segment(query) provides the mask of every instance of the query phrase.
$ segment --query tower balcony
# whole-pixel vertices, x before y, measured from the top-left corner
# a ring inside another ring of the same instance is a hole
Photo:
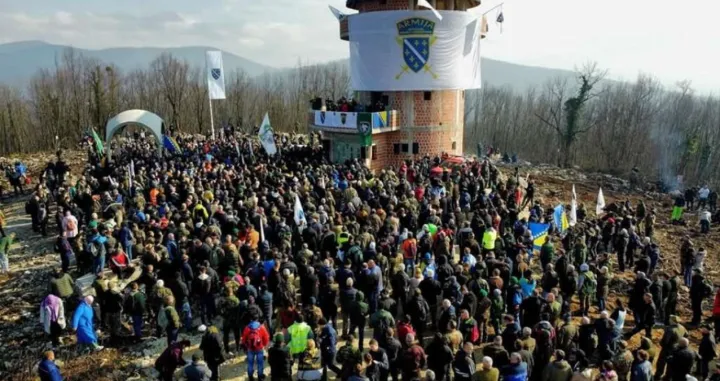
[[[377,112],[355,112],[325,111],[311,110],[308,114],[308,122],[311,129],[317,131],[321,131],[337,133],[366,135],[377,134],[399,130],[399,116],[396,110]]]

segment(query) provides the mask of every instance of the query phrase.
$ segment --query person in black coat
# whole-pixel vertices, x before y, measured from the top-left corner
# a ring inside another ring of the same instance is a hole
[[[426,272],[426,275],[424,280],[419,283],[419,288],[423,297],[428,304],[430,309],[430,313],[434,327],[437,327],[437,314],[439,298],[442,292],[442,288],[440,283],[434,279],[434,274],[431,270]]]
[[[709,364],[717,357],[716,350],[716,344],[714,334],[707,327],[703,327],[701,331],[703,336],[699,345],[698,352],[702,360],[699,367],[699,371],[701,375],[703,380],[707,379],[709,374]]]
[[[213,381],[219,379],[219,366],[226,361],[223,354],[223,348],[218,328],[214,326],[210,326],[203,337],[199,348],[203,353],[204,359],[212,373],[211,380]]]
[[[269,329],[272,330],[273,324],[273,294],[267,289],[267,285],[263,283],[260,287],[258,296],[257,301],[257,305],[262,312],[264,318],[267,323]]]
[[[319,284],[318,278],[315,272],[313,267],[308,267],[306,276],[302,277],[300,284],[302,292],[301,293],[302,302],[304,305],[309,304],[310,298],[314,298],[317,300],[319,292],[318,286]]]
[[[503,341],[503,345],[508,353],[512,353],[514,350],[515,341],[521,337],[521,328],[517,325],[513,316],[508,314],[503,317],[503,320],[506,326],[505,327],[501,334]]]
[[[449,379],[450,370],[450,366],[453,360],[453,355],[448,343],[448,339],[439,333],[436,333],[433,339],[424,351],[428,354],[428,369],[433,371],[436,376],[436,381],[444,381],[448,377]]]
[[[644,305],[635,311],[636,324],[632,331],[625,335],[626,341],[640,331],[645,330],[646,337],[651,337],[651,330],[655,323],[656,308],[654,304],[650,293],[646,293],[644,296]]]
[[[401,368],[401,358],[400,354],[402,349],[402,345],[396,337],[395,339],[394,328],[388,328],[385,335],[379,340],[379,346],[384,349],[388,358],[389,368],[389,372],[393,380],[397,380],[399,372]]]
[[[290,381],[292,376],[292,370],[293,360],[288,348],[285,344],[283,334],[279,333],[274,336],[274,344],[268,351],[268,361],[270,368],[270,377],[271,381]]]
[[[687,375],[690,375],[695,363],[699,358],[698,354],[689,348],[689,342],[687,338],[682,338],[678,343],[677,349],[671,354],[668,361],[674,365],[668,368],[670,381],[685,381]]]

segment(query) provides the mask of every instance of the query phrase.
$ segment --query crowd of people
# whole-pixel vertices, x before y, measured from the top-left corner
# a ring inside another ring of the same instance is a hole
[[[504,174],[488,160],[470,161],[440,177],[428,176],[441,160],[430,157],[373,173],[357,162],[327,163],[315,135],[277,139],[281,154],[270,157],[248,136],[234,135],[219,141],[177,137],[183,152],[158,154],[152,142],[139,138],[119,142],[113,161],[106,163],[89,147],[88,165],[73,177],[65,166],[49,166],[34,191],[27,208],[37,232],[47,232],[48,205],[56,204],[57,250],[62,262],[50,279],[50,292],[41,304],[41,321],[54,349],[60,349],[68,327],[75,332],[82,353],[104,349],[95,330],[100,329],[104,346],[125,347],[151,336],[166,338],[167,347],[154,364],[162,380],[171,380],[179,367],[188,380],[219,380],[221,364],[245,352],[249,379],[291,380],[295,367],[297,380],[339,379],[343,380],[576,381],[685,381],[688,374],[720,381],[720,374],[710,372],[716,355],[714,337],[720,332],[720,297],[704,274],[705,250],[684,237],[679,274],[671,271],[655,240],[655,210],[628,202],[613,204],[597,217],[579,207],[577,224],[562,232],[553,227],[537,251],[529,222],[553,223],[553,209],[535,198],[535,179],[521,187],[518,172]],[[52,351],[46,353],[39,367],[42,380],[61,380]],[[680,284],[690,287],[691,319],[678,314]],[[72,274],[96,273],[92,294],[77,288]],[[191,344],[186,336],[203,332],[198,354],[187,360],[183,354]],[[713,327],[702,320],[703,303],[715,295]],[[690,348],[686,326],[703,332],[698,351]],[[613,277],[633,272],[635,280],[627,285]],[[644,335],[638,348],[631,348],[627,340],[638,334]],[[651,337],[652,328],[664,329],[659,345]],[[132,336],[122,331],[124,321],[132,322]]]
[[[386,105],[379,100],[371,104],[363,104],[353,99],[349,99],[342,97],[337,100],[319,98],[315,98],[310,101],[312,110],[323,111],[352,112],[377,112],[386,111]]]

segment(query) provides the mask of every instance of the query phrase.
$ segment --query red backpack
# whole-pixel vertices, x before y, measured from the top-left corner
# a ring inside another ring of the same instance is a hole
[[[260,328],[255,329],[250,329],[246,342],[247,350],[256,352],[264,350],[262,340],[260,332]]]

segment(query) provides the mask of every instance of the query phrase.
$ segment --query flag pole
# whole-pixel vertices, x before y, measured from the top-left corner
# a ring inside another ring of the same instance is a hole
[[[215,137],[214,120],[213,115],[212,98],[211,100],[209,92],[208,90],[209,105],[209,109],[211,125],[211,130],[212,138],[214,141]]]

